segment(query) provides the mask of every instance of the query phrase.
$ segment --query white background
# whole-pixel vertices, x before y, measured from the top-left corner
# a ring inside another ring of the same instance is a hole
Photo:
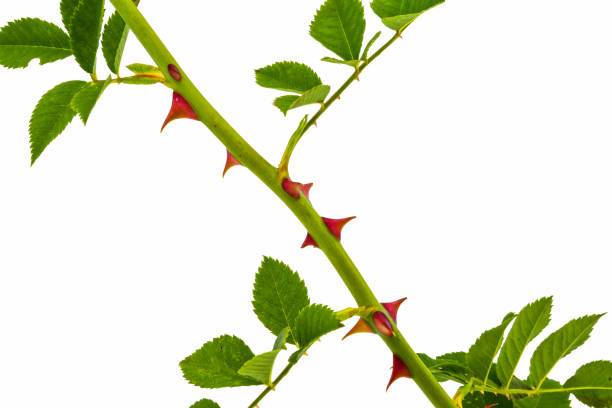
[[[467,349],[483,330],[497,325],[503,316],[542,296],[555,295],[553,319],[547,334],[573,317],[612,310],[609,279],[612,268],[612,53],[612,5],[609,0],[505,0],[452,0],[421,17],[390,50],[370,66],[299,144],[290,169],[295,180],[316,182],[310,197],[322,215],[332,217],[359,216],[345,228],[343,243],[382,301],[408,296],[398,320],[413,348],[432,355]],[[42,67],[33,62],[27,70],[0,69],[0,389],[0,406],[15,408],[185,407],[207,395],[226,407],[245,407],[259,392],[258,388],[203,391],[183,381],[177,362],[214,337],[228,332],[244,338],[256,353],[268,350],[274,340],[251,312],[250,298],[254,276],[263,254],[282,259],[300,272],[313,300],[340,309],[354,303],[320,250],[299,248],[306,232],[288,210],[244,168],[235,168],[222,180],[225,148],[196,121],[177,121],[158,134],[172,95],[166,87],[111,86],[103,96],[85,129],[77,118],[30,169],[27,127],[30,114],[39,96],[63,80],[86,79],[72,58]],[[167,2],[142,1],[142,11],[204,94],[268,160],[278,162],[287,139],[303,114],[317,107],[303,108],[284,117],[270,103],[280,93],[256,86],[253,69],[284,59],[309,63],[335,89],[351,70],[319,61],[330,53],[308,36],[308,25],[321,1],[175,1]],[[262,406],[429,407],[414,383],[402,379],[385,393],[392,356],[375,336],[361,335],[340,343],[341,330],[319,342]],[[588,344],[560,363],[552,375],[563,382],[584,362],[611,358],[612,320],[604,316]],[[0,24],[25,16],[45,18],[61,24],[57,1],[27,0],[3,3]],[[124,63],[151,62],[133,36],[129,38]],[[378,30],[391,35],[366,5],[367,39]],[[528,357],[520,366],[519,375],[528,375]],[[100,55],[99,77],[109,73]]]

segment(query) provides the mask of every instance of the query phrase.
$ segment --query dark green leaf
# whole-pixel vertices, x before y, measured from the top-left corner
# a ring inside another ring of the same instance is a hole
[[[278,62],[255,71],[256,75],[256,83],[260,86],[284,91],[293,92],[301,94],[317,86],[322,84],[321,80],[317,74],[307,65],[295,62],[288,62]]]
[[[510,313],[504,317],[500,325],[483,333],[469,350],[467,357],[467,361],[468,365],[475,375],[486,384],[490,372],[494,362],[495,357],[499,351],[503,341],[503,336],[506,329],[515,316],[515,313]]]
[[[515,408],[570,408],[570,402],[569,393],[565,392],[561,392],[557,393],[545,393],[526,398],[519,399],[514,401]],[[560,389],[562,388],[561,384],[556,381],[550,380],[545,380],[542,385],[542,389]]]
[[[102,51],[109,68],[113,73],[118,74],[119,69],[127,37],[130,30],[119,13],[115,12],[109,19],[104,28],[102,39]],[[133,3],[137,6],[140,0],[133,0]]]
[[[379,38],[382,33],[380,30],[379,32],[377,32],[367,44],[364,50],[360,59],[362,60],[366,60],[368,57],[368,53],[370,49],[378,38]]]
[[[507,338],[501,349],[497,364],[497,375],[503,388],[508,387],[521,357],[526,347],[549,323],[552,304],[552,297],[542,298],[528,305],[521,310],[508,334]]]
[[[278,354],[282,350],[276,349],[271,351],[258,355],[249,360],[238,370],[238,374],[255,379],[261,383],[270,386],[272,386],[271,376],[275,360]]]
[[[9,68],[23,68],[27,66],[32,59],[39,58],[41,65],[59,60],[72,55],[69,37],[62,29],[54,24],[39,19],[31,18],[23,18],[9,23],[0,29],[0,64]]]
[[[437,357],[433,363],[430,362],[429,368],[436,377],[444,381],[447,380],[451,380],[463,384],[467,384],[474,375],[467,364],[467,353],[463,352],[455,352],[449,353]]]
[[[207,399],[203,399],[199,401],[190,406],[190,408],[220,408],[218,404],[211,400]]]
[[[70,32],[71,28],[71,21],[75,10],[80,0],[61,0],[60,9],[62,17],[62,21],[67,31]]]
[[[300,97],[297,95],[285,95],[279,97],[274,100],[273,105],[277,107],[285,116],[289,109],[290,110],[293,103]]]
[[[322,336],[339,328],[340,326],[335,314],[329,307],[318,304],[313,304],[302,309],[296,319],[293,328],[293,333],[299,347],[304,348],[308,347]]]
[[[70,81],[61,84],[48,91],[39,101],[32,115],[29,128],[31,149],[31,163],[33,164],[44,150],[66,127],[74,117],[76,113],[71,107],[70,103],[75,94],[81,90],[88,83],[83,81]]]
[[[532,386],[538,389],[558,361],[586,342],[594,326],[603,314],[591,315],[582,317],[571,321],[545,339],[537,348],[532,357],[530,365],[530,374],[527,382]]]
[[[251,378],[240,375],[238,371],[246,362],[254,357],[253,353],[247,345],[240,339],[234,336],[224,335],[204,344],[201,348],[181,362],[180,366],[186,379],[193,384],[205,388],[214,388],[231,387],[262,384],[262,383]]]
[[[462,404],[463,408],[482,408],[491,407],[492,404],[496,404],[493,408],[512,408],[514,403],[502,395],[496,395],[487,391],[484,395],[479,392],[474,392],[464,397]]]
[[[285,345],[290,332],[290,328],[288,327],[280,331],[280,332],[275,340],[273,347],[273,350],[282,349],[286,349]]]
[[[274,334],[278,335],[285,327],[294,327],[294,322],[300,310],[309,305],[309,300],[306,286],[297,273],[292,271],[288,266],[281,262],[265,256],[256,276],[253,293],[254,298],[252,303],[256,314],[261,322]],[[295,337],[291,333],[287,339],[288,343],[296,344]]]
[[[90,83],[82,88],[72,99],[71,104],[72,109],[79,114],[84,124],[86,124],[89,117],[95,105],[106,88],[112,81],[111,75],[109,76],[106,81],[99,81],[94,83]]]
[[[70,36],[71,45],[76,59],[79,64],[87,73],[95,73],[96,56],[99,44],[104,11],[104,0],[81,0],[75,10],[71,21]]]
[[[608,408],[612,407],[612,361],[595,361],[584,365],[564,384],[564,388],[599,388],[597,389],[588,389],[571,391],[578,400],[591,407],[598,408]]]
[[[310,26],[310,33],[312,37],[318,41],[325,47],[345,60],[358,60],[362,45],[365,28],[364,9],[360,0],[327,0],[317,12]]]
[[[135,63],[127,66],[126,68],[133,72],[135,74],[143,74],[156,75],[161,74],[161,72],[158,68],[158,67],[151,65],[139,63]]]
[[[388,27],[394,30],[401,30],[411,23],[424,12],[444,2],[444,0],[374,0],[371,4],[373,11],[381,18],[383,23]]]

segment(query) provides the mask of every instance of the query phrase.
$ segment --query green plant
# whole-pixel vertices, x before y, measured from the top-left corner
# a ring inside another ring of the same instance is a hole
[[[194,383],[208,387],[238,385],[271,384],[270,371],[275,357],[287,342],[298,345],[293,365],[316,338],[337,327],[339,321],[353,314],[360,314],[367,324],[359,323],[361,328],[375,329],[397,357],[395,361],[399,374],[407,374],[402,368],[404,361],[412,376],[436,406],[454,406],[434,380],[451,379],[463,384],[456,398],[470,404],[508,403],[487,393],[484,398],[495,401],[477,401],[472,391],[501,392],[511,396],[514,406],[529,403],[523,396],[536,395],[543,400],[555,389],[536,375],[526,382],[514,384],[513,371],[519,359],[502,346],[503,361],[493,371],[491,345],[501,345],[500,329],[494,330],[499,336],[487,335],[471,353],[446,355],[431,360],[422,354],[420,360],[411,350],[395,326],[393,311],[380,306],[339,242],[341,226],[349,219],[335,220],[320,218],[309,204],[307,184],[296,184],[289,179],[289,164],[292,152],[303,135],[369,64],[397,39],[415,15],[409,12],[394,14],[389,2],[374,2],[373,8],[387,26],[396,31],[389,40],[369,57],[363,48],[363,21],[359,2],[339,2],[356,22],[346,44],[338,40],[337,26],[327,20],[334,2],[327,2],[313,22],[312,36],[343,59],[325,58],[330,62],[346,64],[354,68],[348,80],[338,91],[326,100],[330,89],[305,65],[278,63],[256,71],[259,85],[287,91],[294,94],[280,96],[274,103],[283,112],[311,103],[322,103],[321,109],[311,118],[305,117],[291,137],[277,171],[255,152],[202,97],[130,2],[113,1],[119,12],[108,23],[102,43],[109,69],[116,74],[127,29],[121,22],[125,19],[154,59],[158,67],[138,64],[128,66],[135,73],[132,77],[97,80],[94,63],[102,20],[103,2],[64,2],[62,8],[67,33],[37,20],[22,20],[6,27],[1,37],[3,65],[22,68],[33,56],[45,63],[74,54],[78,63],[91,77],[91,81],[73,81],[59,85],[44,96],[34,112],[30,129],[33,162],[77,113],[85,123],[102,92],[113,83],[162,83],[174,90],[174,102],[169,121],[180,117],[199,118],[228,147],[228,163],[241,163],[253,171],[298,217],[307,228],[310,238],[304,244],[318,244],[334,265],[360,307],[333,316],[329,308],[312,306],[306,301],[291,305],[300,314],[279,325],[266,324],[265,312],[257,314],[277,337],[273,350],[254,357],[242,342],[230,337],[222,337],[211,342],[182,365],[186,376]],[[569,383],[583,401],[595,404],[608,404],[606,390],[600,390],[589,396],[577,388],[583,385],[601,387],[593,378],[595,370],[610,371],[604,362],[583,368]],[[534,325],[528,328],[535,334],[548,322],[550,299],[543,299],[526,308],[525,316],[530,316],[532,308],[542,308]],[[573,323],[566,331],[579,328],[572,344],[565,349],[565,355],[586,336],[599,316],[592,316]],[[220,358],[214,353],[223,345],[236,348],[237,361]],[[213,369],[229,362],[233,363],[229,380],[215,374]],[[508,336],[523,346],[534,336],[521,337],[512,333]],[[218,358],[212,366],[205,366],[206,356]],[[262,273],[276,264],[269,260],[262,265]],[[434,4],[420,4],[419,13]],[[193,373],[205,372],[205,381]],[[18,37],[25,31],[30,37]],[[534,370],[545,370],[535,364]],[[568,392],[559,392],[565,399]],[[484,357],[477,353],[489,351]],[[287,326],[292,331],[282,333]],[[321,29],[330,25],[332,30]],[[286,272],[286,267],[276,267]]]

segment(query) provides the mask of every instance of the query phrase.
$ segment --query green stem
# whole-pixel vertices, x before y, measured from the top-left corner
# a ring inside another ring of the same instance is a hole
[[[283,201],[304,226],[335,268],[359,306],[374,306],[382,310],[381,305],[340,243],[328,229],[319,215],[305,196],[295,199],[284,191],[278,176],[278,170],[269,163],[243,139],[213,107],[193,84],[131,0],[110,0],[116,9],[164,74],[169,86],[182,95],[190,104],[202,122],[225,146],[238,161],[250,170]],[[400,357],[410,369],[413,379],[436,408],[457,408],[451,399],[411,348],[398,330],[396,336],[383,339],[392,352]],[[181,71],[182,78],[177,81],[169,73],[167,68],[171,63]],[[370,60],[380,54],[381,48]]]
[[[273,382],[272,385],[267,387],[249,406],[248,408],[253,408],[257,406],[257,405],[270,391],[275,389],[275,388],[280,382],[289,372],[293,367],[296,363],[289,363]]]

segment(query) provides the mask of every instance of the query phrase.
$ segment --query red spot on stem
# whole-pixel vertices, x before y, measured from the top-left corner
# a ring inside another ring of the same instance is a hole
[[[353,216],[348,218],[338,219],[333,219],[322,217],[322,220],[325,224],[331,233],[339,240],[341,239],[341,232],[344,226],[350,221],[357,217]],[[312,237],[308,233],[306,238],[301,247],[312,246],[318,248],[318,246]]]
[[[372,320],[374,325],[379,332],[389,338],[395,334],[391,323],[385,314],[377,310],[372,316]],[[360,333],[374,333],[371,327],[367,324],[363,318],[360,318],[356,325],[345,335],[343,339],[353,334]],[[403,298],[393,302],[381,303],[381,304],[391,316],[396,323],[397,320],[397,315],[399,307],[407,298]]]
[[[168,67],[168,71],[170,75],[174,80],[179,81],[182,79],[182,75],[180,71],[175,65],[171,64],[169,64]]]
[[[398,379],[403,377],[407,378],[411,378],[411,374],[409,369],[401,359],[401,358],[394,354],[393,357],[393,368],[390,380],[387,386],[386,390],[388,390],[391,384]]]
[[[172,103],[170,111],[161,129],[162,132],[167,124],[174,120],[183,118],[188,119],[199,120],[196,114],[191,106],[183,96],[176,92],[173,92]]]
[[[241,164],[228,150],[227,153],[227,157],[225,166],[223,172],[222,176],[224,177],[228,170],[233,167]]]
[[[309,198],[309,192],[314,183],[304,184],[292,181],[286,177],[282,182],[282,186],[285,191],[291,196],[295,198],[299,198],[301,193],[307,198]]]

